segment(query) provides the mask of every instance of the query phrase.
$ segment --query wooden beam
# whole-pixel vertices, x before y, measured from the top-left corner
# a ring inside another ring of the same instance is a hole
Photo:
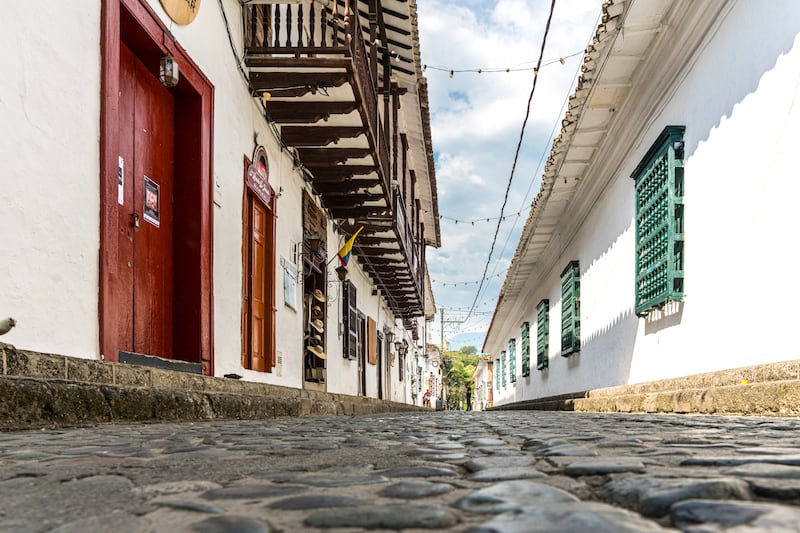
[[[381,183],[376,180],[353,179],[342,181],[326,181],[316,180],[313,185],[317,192],[326,196],[341,194],[348,194],[358,190],[371,188]]]
[[[355,138],[363,135],[366,131],[366,127],[343,126],[339,127],[335,126],[284,126],[281,130],[281,137],[284,143],[290,146],[322,146],[337,142],[343,138]]]
[[[280,123],[313,123],[322,120],[328,121],[331,115],[346,114],[353,112],[358,107],[358,103],[354,102],[300,102],[295,100],[287,101],[280,101],[270,100],[266,105],[268,117],[274,121]]]
[[[347,69],[352,67],[352,59],[345,57],[341,58],[321,57],[277,57],[273,55],[254,52],[255,48],[247,48],[245,60],[246,65],[251,68],[269,68],[282,69],[299,67],[317,69]]]
[[[316,163],[328,164],[332,163],[345,162],[349,159],[362,159],[371,155],[371,149],[367,148],[298,148],[298,156],[307,166]]]

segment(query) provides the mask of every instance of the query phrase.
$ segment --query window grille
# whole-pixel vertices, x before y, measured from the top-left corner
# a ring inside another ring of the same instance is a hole
[[[571,261],[561,274],[562,288],[562,293],[561,356],[567,356],[580,351],[580,292],[579,261]]]
[[[508,354],[509,358],[509,379],[512,384],[516,382],[516,339],[510,339],[509,342]]]
[[[507,363],[506,358],[507,360],[507,355],[505,351],[501,351],[501,382],[503,387],[507,387],[507,376],[506,369]]]
[[[642,316],[671,302],[681,301],[683,297],[684,275],[684,209],[683,202],[684,180],[683,159],[684,155],[683,126],[666,126],[631,176],[635,182],[636,228],[636,300],[635,311],[638,316]]]
[[[495,363],[494,369],[495,381],[495,388],[499,390],[501,382],[500,378],[501,368],[501,360],[498,358]]]
[[[522,324],[521,341],[522,376],[526,377],[530,375],[530,341],[529,337],[530,333],[530,327],[528,321]]]
[[[549,300],[544,299],[537,305],[537,369],[542,370],[548,368],[549,364]]]

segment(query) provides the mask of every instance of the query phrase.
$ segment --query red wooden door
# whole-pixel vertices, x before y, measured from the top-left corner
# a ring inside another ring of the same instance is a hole
[[[267,371],[266,359],[267,339],[268,330],[267,325],[268,299],[267,266],[264,261],[267,257],[268,235],[268,220],[267,211],[258,201],[250,201],[251,237],[251,247],[250,314],[251,369],[261,371]]]
[[[120,45],[120,154],[123,171],[123,179],[118,205],[120,228],[118,271],[121,283],[125,288],[121,311],[127,319],[122,321],[121,344],[120,349],[164,357],[173,357],[173,195],[174,121],[173,97],[133,54],[126,46]]]

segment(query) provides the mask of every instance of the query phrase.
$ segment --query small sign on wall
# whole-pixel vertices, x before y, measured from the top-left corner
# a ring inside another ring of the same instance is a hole
[[[191,23],[197,15],[200,8],[201,0],[159,0],[167,14],[174,22],[180,25],[187,25]]]
[[[146,221],[157,227],[160,227],[160,187],[157,183],[146,176],[144,176],[144,203],[143,214]]]

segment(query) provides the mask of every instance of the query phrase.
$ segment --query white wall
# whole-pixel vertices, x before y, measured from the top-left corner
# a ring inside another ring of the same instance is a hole
[[[494,357],[507,347],[507,338],[519,336],[518,325],[527,320],[531,323],[532,372],[530,378],[518,378],[517,387],[495,390],[495,404],[627,383],[633,383],[798,358],[790,333],[795,329],[795,303],[800,296],[800,283],[793,272],[800,224],[796,215],[800,186],[794,154],[800,144],[800,110],[796,104],[800,93],[800,2],[737,2],[683,76],[678,79],[671,97],[646,121],[647,129],[633,148],[571,242],[558,235],[551,247],[559,256],[541,284],[520,295],[519,324],[505,326],[503,342],[491,347]],[[633,315],[635,234],[632,171],[663,128],[670,124],[686,125],[685,189],[686,273],[684,302],[646,320]],[[560,357],[560,271],[574,258],[581,262],[581,353],[567,358]],[[550,298],[550,368],[543,373],[535,369],[535,307],[542,298]]]
[[[99,189],[100,31],[100,2],[87,2],[77,10],[72,2],[4,2],[0,26],[0,71],[4,72],[0,88],[0,160],[0,239],[3,258],[0,262],[0,316],[17,318],[18,326],[0,340],[37,351],[67,353],[84,357],[99,357],[98,298]]]

